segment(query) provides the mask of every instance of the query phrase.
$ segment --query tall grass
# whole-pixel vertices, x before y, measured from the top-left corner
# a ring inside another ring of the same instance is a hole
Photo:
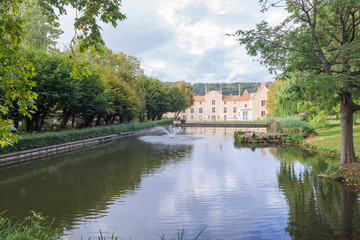
[[[268,118],[267,121],[270,127],[269,132],[274,133],[282,133],[287,134],[286,141],[289,142],[296,143],[300,143],[304,141],[302,140],[310,135],[317,135],[317,134],[314,128],[310,127],[308,123],[305,121],[295,117],[287,117],[285,118]]]
[[[124,124],[117,124],[106,126],[102,126],[89,128],[79,129],[73,129],[58,131],[53,131],[32,133],[22,134],[20,136],[21,138],[18,143],[14,144],[14,146],[8,146],[0,149],[0,154],[37,148],[49,146],[64,143],[88,139],[117,134],[155,127],[155,126],[171,124],[173,119],[164,119],[158,121],[140,122],[142,123],[137,122]]]
[[[53,222],[48,223],[45,218],[38,214],[32,211],[32,216],[28,217],[22,222],[15,222],[15,223],[8,218],[4,217],[4,213],[0,213],[0,240],[18,240],[27,239],[46,240],[59,239],[60,237],[58,230],[50,230]]]
[[[184,237],[185,231],[184,229],[180,230],[179,228],[177,235],[177,237],[172,237],[171,240],[183,240],[185,239]],[[194,240],[198,240],[200,236],[203,232],[205,230],[206,226],[205,226],[194,238],[191,239]],[[161,238],[159,239],[161,240],[167,240],[166,235],[167,234],[163,234],[161,235],[156,235]]]

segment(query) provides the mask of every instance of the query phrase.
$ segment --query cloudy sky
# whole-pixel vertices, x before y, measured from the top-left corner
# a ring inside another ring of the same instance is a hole
[[[177,81],[184,80],[191,83],[202,82],[210,83],[233,82],[257,82],[273,80],[274,76],[269,74],[267,70],[247,55],[245,49],[232,38],[225,34],[231,34],[240,29],[245,30],[251,29],[262,20],[266,20],[272,24],[276,24],[283,19],[284,13],[279,9],[274,9],[266,13],[261,13],[258,0],[123,0],[122,11],[128,18],[119,24],[115,30],[112,26],[104,25],[102,33],[107,46],[114,51],[136,56],[141,62],[141,66],[145,71],[145,75],[157,78],[163,81]],[[61,19],[62,28],[65,32],[58,43],[63,46],[65,43],[69,43],[73,34],[71,13]]]

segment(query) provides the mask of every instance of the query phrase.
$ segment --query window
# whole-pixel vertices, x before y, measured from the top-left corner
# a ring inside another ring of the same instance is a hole
[[[233,107],[233,113],[236,113],[236,107]]]
[[[226,105],[227,103],[225,100],[224,104]]]
[[[210,115],[208,115],[208,119],[210,119]]]
[[[203,108],[199,108],[199,113],[203,113]]]
[[[193,114],[192,116],[191,114],[191,120],[195,119],[194,118]]]
[[[194,108],[191,108],[190,111],[192,113],[194,113]]]
[[[227,120],[227,116],[225,114],[224,116],[224,120],[226,121]]]
[[[236,115],[233,115],[233,118],[236,119]]]
[[[186,115],[183,115],[183,120],[186,120]]]
[[[247,104],[245,104],[245,108],[247,108]]]
[[[224,107],[224,113],[227,113],[227,107]]]
[[[266,114],[265,111],[261,111],[261,117],[265,117]]]
[[[200,122],[203,118],[203,116],[201,114],[199,117]]]
[[[212,105],[215,105],[215,100],[212,100]]]
[[[215,107],[212,107],[212,113],[215,113]]]
[[[236,104],[236,101],[234,101],[234,104]]]
[[[187,111],[183,110],[182,113],[185,113]]]
[[[244,111],[243,114],[243,119],[246,120],[248,119],[248,111]]]
[[[200,100],[200,105],[202,105],[202,102]]]
[[[261,100],[261,107],[265,107],[266,103],[266,100]]]

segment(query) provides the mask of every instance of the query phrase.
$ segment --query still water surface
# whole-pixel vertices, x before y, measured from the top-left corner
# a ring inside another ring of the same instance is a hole
[[[168,240],[177,235],[178,229],[185,229],[185,240],[195,236],[205,227],[200,239],[356,239],[360,234],[359,194],[346,188],[336,182],[316,176],[327,168],[327,162],[332,161],[330,156],[306,152],[296,147],[271,147],[233,146],[233,129],[199,128],[186,128],[173,138],[161,132],[154,133],[146,136],[128,138],[115,143],[17,167],[0,170],[0,211],[7,210],[6,215],[21,219],[29,215],[31,209],[55,220],[55,225],[62,228],[64,239],[98,238],[100,228],[104,236],[109,237],[113,234],[124,239],[159,239],[165,233]]]

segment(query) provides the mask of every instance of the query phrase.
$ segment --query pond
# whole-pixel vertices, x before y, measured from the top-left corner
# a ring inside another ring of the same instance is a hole
[[[359,194],[334,181],[319,177],[318,174],[326,170],[328,163],[334,160],[332,156],[307,152],[294,146],[235,146],[233,140],[234,129],[224,128],[188,128],[180,130],[173,138],[162,131],[156,131],[146,136],[126,138],[114,143],[20,166],[0,170],[0,212],[6,210],[5,214],[16,220],[30,215],[32,210],[50,218],[55,218],[55,226],[61,228],[64,239],[97,239],[100,230],[106,238],[114,235],[124,239],[158,239],[165,234],[166,240],[176,236],[184,228],[185,239],[192,239],[205,227],[199,239],[354,239],[360,235],[360,201]]]

